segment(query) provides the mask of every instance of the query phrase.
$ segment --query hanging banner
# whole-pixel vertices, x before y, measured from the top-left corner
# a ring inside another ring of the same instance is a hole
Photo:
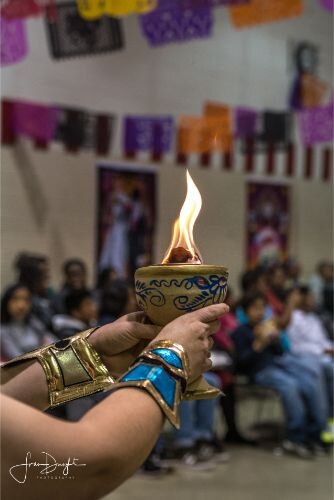
[[[46,105],[25,101],[14,101],[6,99],[2,101],[2,143],[11,144],[20,136],[28,137],[39,147],[47,147],[51,141],[61,142],[67,151],[76,152],[81,149],[92,150],[98,155],[108,155],[111,144],[114,128],[115,116],[111,114],[89,112],[81,109],[65,108],[60,106]]]
[[[54,139],[64,144],[66,150],[74,153],[84,149],[94,151],[99,155],[106,155],[109,153],[114,127],[115,118],[113,115],[101,114],[97,114],[80,109],[70,108],[60,108],[58,114],[58,120]]]
[[[215,7],[226,6],[239,5],[243,5],[250,2],[252,0],[160,0],[158,3],[158,9],[161,10],[195,9],[202,8]]]
[[[250,108],[238,107],[234,109],[235,125],[235,137],[242,139],[249,139],[254,138],[256,134],[257,126],[258,112]]]
[[[120,278],[128,279],[132,283],[135,270],[139,267],[151,264],[153,259],[153,242],[155,227],[156,204],[155,200],[156,192],[156,177],[154,171],[145,168],[114,164],[98,166],[98,201],[97,224],[97,268],[99,272],[103,270],[110,269]]]
[[[179,7],[168,8],[169,0],[166,5],[160,6],[152,12],[139,17],[141,27],[143,34],[146,38],[151,46],[157,46],[175,42],[182,42],[194,39],[205,38],[211,36],[213,27],[213,18],[212,9],[208,7],[191,8],[183,9]]]
[[[264,111],[262,115],[262,133],[259,138],[265,143],[274,144],[281,143],[285,144],[289,143],[291,139],[292,123],[292,117],[290,113],[284,112],[268,111]]]
[[[329,11],[334,11],[334,0],[317,0],[319,1],[321,6],[325,9]]]
[[[12,124],[13,130],[16,135],[23,135],[38,140],[49,142],[54,138],[56,128],[58,109],[55,107],[36,104],[22,101],[23,102],[14,102],[12,109]]]
[[[8,19],[21,19],[29,17],[41,16],[45,13],[47,8],[49,7],[50,19],[56,19],[56,9],[55,0],[4,0],[0,9],[0,13],[1,17]]]
[[[20,62],[27,56],[28,50],[25,21],[21,20],[22,19],[8,20],[0,17],[0,43],[1,65],[2,66],[13,64]]]
[[[298,119],[301,139],[304,144],[309,145],[326,142],[332,143],[334,136],[333,129],[334,131],[333,122],[334,104],[332,102],[325,106],[307,109],[298,113]]]
[[[123,129],[123,147],[126,155],[131,155],[139,151],[149,151],[157,153],[164,153],[170,151],[172,145],[174,126],[174,119],[171,117],[128,116],[124,118]]]
[[[248,268],[253,268],[260,264],[269,264],[278,260],[285,260],[288,255],[288,242],[290,219],[290,189],[287,185],[256,183],[249,183],[247,186],[247,196],[246,245],[246,259]]]
[[[95,21],[87,21],[81,18],[78,14],[76,4],[71,2],[57,4],[57,19],[53,20],[45,19],[48,36],[50,52],[55,59],[66,58],[75,56],[90,55],[113,51],[121,49],[124,45],[122,27],[120,20],[108,17],[103,17]]]
[[[16,19],[42,15],[43,11],[43,8],[37,0],[7,0],[1,8],[0,11],[0,15],[8,19]]]
[[[301,15],[304,9],[303,0],[252,0],[249,4],[238,6],[232,6],[229,10],[231,19],[234,27],[239,28],[251,27],[261,24],[274,22]]]
[[[195,117],[187,116],[182,118],[181,116],[178,127],[178,153],[187,155],[193,153],[207,153],[215,151],[220,151],[227,152],[231,150],[232,144],[232,138],[230,134],[226,134],[226,121],[224,118],[208,116],[209,117]]]
[[[133,14],[142,14],[150,12],[156,8],[157,4],[157,0],[76,0],[79,14],[83,18],[87,20],[94,20],[104,15],[117,17],[121,17]]]
[[[204,106],[204,116],[209,118],[218,119],[219,133],[215,140],[215,149],[226,152],[231,150],[233,140],[232,123],[232,113],[230,108],[224,104],[212,102],[206,102]],[[210,128],[214,125],[214,121],[211,121]]]

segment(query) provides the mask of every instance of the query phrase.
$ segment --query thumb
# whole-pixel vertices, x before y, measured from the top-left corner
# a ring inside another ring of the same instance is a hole
[[[203,322],[208,323],[216,320],[228,312],[229,312],[229,306],[224,303],[216,304],[206,307],[194,312],[189,314],[193,320],[197,320]]]

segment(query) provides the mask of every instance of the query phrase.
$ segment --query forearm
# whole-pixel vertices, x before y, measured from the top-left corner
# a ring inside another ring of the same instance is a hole
[[[43,368],[37,360],[32,360],[30,361],[26,361],[16,366],[9,366],[6,368],[1,368],[1,393],[12,398],[42,411],[46,410],[49,406],[48,388],[45,374]]]
[[[157,440],[163,424],[162,412],[154,399],[142,390],[125,388],[111,394],[88,413],[77,423],[64,422],[37,411],[9,398],[3,398],[1,407],[2,415],[2,454],[4,490],[9,498],[16,498],[23,487],[9,476],[8,471],[11,465],[23,463],[27,452],[31,451],[31,461],[42,461],[44,449],[59,463],[65,462],[70,458],[77,458],[79,463],[86,466],[70,468],[71,475],[75,475],[76,481],[62,481],[62,498],[90,500],[99,498],[113,490],[134,473],[146,458]],[[50,487],[50,482],[37,479],[39,469],[29,469],[24,487],[24,495],[27,500],[46,497],[50,500],[58,500],[60,491]]]
[[[78,424],[83,434],[89,436],[90,443],[87,447],[87,462],[91,463],[95,471],[93,475],[92,481],[97,480],[96,485],[97,498],[115,489],[135,472],[148,456],[157,440],[162,429],[164,418],[159,406],[153,398],[143,390],[132,388],[124,388],[114,393],[88,412]]]

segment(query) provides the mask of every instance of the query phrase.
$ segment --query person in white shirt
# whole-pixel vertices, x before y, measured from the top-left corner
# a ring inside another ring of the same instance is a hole
[[[303,286],[299,288],[300,292],[300,303],[298,308],[294,310],[287,330],[290,342],[292,352],[297,355],[300,355],[314,365],[318,365],[324,379],[326,386],[326,393],[328,397],[328,417],[333,427],[333,394],[334,364],[333,360],[334,352],[334,344],[328,337],[325,329],[318,315],[314,313],[315,307],[315,302],[314,295],[308,287]]]

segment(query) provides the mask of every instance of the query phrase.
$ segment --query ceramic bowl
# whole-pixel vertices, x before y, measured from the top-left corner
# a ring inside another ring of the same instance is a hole
[[[135,276],[135,289],[138,306],[144,311],[153,324],[163,326],[181,315],[200,309],[209,305],[223,302],[226,296],[227,290],[228,269],[222,266],[207,265],[201,264],[197,265],[189,264],[172,264],[170,265],[154,265],[137,269]]]

